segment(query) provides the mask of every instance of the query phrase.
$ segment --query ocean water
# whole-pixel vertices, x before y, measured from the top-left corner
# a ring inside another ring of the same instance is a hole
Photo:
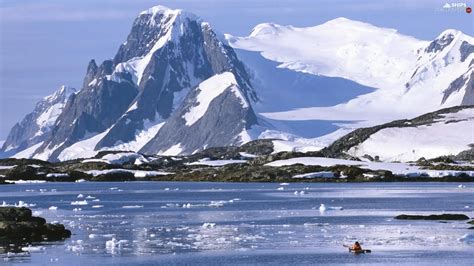
[[[72,237],[62,242],[40,243],[24,253],[0,255],[0,264],[68,265],[193,264],[213,265],[218,264],[316,264],[427,265],[472,265],[474,261],[474,230],[469,230],[465,221],[400,221],[392,218],[399,214],[463,213],[474,217],[474,185],[454,183],[412,183],[312,184],[172,182],[113,182],[99,183],[85,182],[81,183],[55,183],[6,185],[0,186],[0,202],[33,204],[32,209],[36,215],[44,216],[49,222],[60,222],[73,232]],[[363,248],[371,249],[373,253],[357,255],[349,253],[343,245],[361,241]]]

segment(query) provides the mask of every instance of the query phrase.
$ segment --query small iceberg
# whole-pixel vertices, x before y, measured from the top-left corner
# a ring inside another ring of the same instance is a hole
[[[83,200],[81,201],[74,201],[69,204],[73,205],[88,205],[88,204],[87,200]]]
[[[214,228],[216,225],[216,223],[205,223],[200,227],[205,228]]]
[[[339,211],[343,210],[343,207],[341,206],[337,206],[331,207],[327,206],[324,204],[320,204],[319,210],[322,214],[323,213],[330,210],[339,210]]]
[[[463,235],[462,237],[458,239],[461,242],[463,242],[467,244],[474,244],[474,234],[470,233]]]
[[[124,206],[121,207],[125,209],[131,209],[142,208],[145,206],[141,205],[126,205]]]
[[[128,243],[128,240],[117,240],[116,238],[112,238],[111,240],[106,241],[105,246],[106,246],[106,250],[110,252],[115,253],[115,251],[120,250],[121,250],[124,244]]]

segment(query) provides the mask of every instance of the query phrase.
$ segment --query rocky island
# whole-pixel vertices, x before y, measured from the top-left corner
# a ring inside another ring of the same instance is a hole
[[[24,207],[9,207],[0,207],[0,253],[13,252],[18,252],[28,250],[27,246],[36,242],[55,241],[63,240],[71,236],[71,231],[65,229],[64,225],[56,223],[46,223],[45,218],[33,216],[31,209]]]

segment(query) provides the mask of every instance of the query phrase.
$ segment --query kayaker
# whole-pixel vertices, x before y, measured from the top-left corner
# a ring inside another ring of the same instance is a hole
[[[350,248],[351,250],[356,252],[361,251],[362,251],[362,248],[359,242],[357,240]]]

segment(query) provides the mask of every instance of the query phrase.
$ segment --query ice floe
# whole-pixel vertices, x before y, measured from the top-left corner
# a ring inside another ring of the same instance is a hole
[[[26,208],[31,207],[35,207],[36,205],[37,204],[31,203],[30,204],[20,200],[19,202],[18,200],[18,203],[9,204],[6,202],[4,200],[0,206],[1,207],[28,207]]]
[[[133,209],[142,208],[145,206],[141,205],[126,205],[124,206],[121,207],[127,209]]]
[[[462,237],[458,239],[459,241],[469,244],[474,244],[474,235],[473,233],[469,233],[462,236]]]
[[[88,204],[87,200],[82,200],[80,201],[74,201],[69,204],[71,205],[88,205]]]

